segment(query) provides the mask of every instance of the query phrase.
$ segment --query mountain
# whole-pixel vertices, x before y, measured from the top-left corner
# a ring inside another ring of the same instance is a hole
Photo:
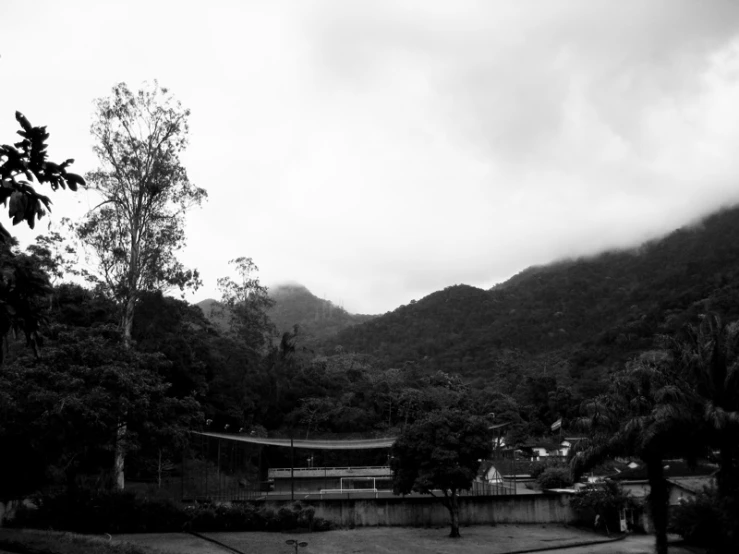
[[[203,313],[206,317],[219,331],[224,332],[228,331],[230,328],[230,324],[229,317],[223,305],[215,299],[207,299],[195,304],[196,306],[200,307]]]
[[[609,371],[632,355],[653,347],[655,335],[673,333],[684,323],[707,311],[717,311],[728,320],[739,319],[739,210],[735,207],[715,214],[698,223],[627,251],[612,251],[594,257],[566,260],[550,265],[529,268],[489,291],[465,285],[454,285],[360,325],[343,330],[325,345],[328,349],[341,344],[345,349],[377,356],[389,364],[416,364],[424,369],[456,372],[472,380],[500,381],[502,390],[514,389],[523,376],[547,375],[562,383],[575,385],[583,395],[599,391]]]
[[[280,334],[293,329],[296,324],[299,329],[299,336],[303,345],[312,344],[318,341],[325,341],[340,331],[354,325],[368,321],[375,317],[371,315],[351,314],[344,309],[327,300],[318,298],[305,287],[298,284],[283,284],[270,289],[269,296],[276,303],[266,312]],[[228,316],[219,301],[208,299],[197,304],[216,327],[223,331],[229,328]]]
[[[352,314],[328,300],[318,298],[305,287],[298,284],[283,284],[270,289],[268,294],[275,302],[274,306],[268,310],[268,315],[280,332],[292,330],[294,325],[298,325],[300,334],[308,341],[324,340],[349,327],[374,319],[374,315]]]

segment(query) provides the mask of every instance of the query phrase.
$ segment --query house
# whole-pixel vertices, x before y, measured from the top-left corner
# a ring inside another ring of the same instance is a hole
[[[715,479],[713,475],[701,475],[703,476],[681,477],[674,477],[667,480],[670,485],[669,505],[677,505],[689,500],[693,499],[701,492],[705,489],[715,486]]]
[[[533,461],[552,456],[564,456],[561,452],[561,445],[555,441],[541,440],[542,441],[528,443],[520,446],[520,450],[532,461]]]
[[[664,473],[669,486],[669,505],[674,506],[693,498],[706,487],[715,484],[714,476],[718,466],[706,463],[698,463],[695,467],[691,467],[682,460],[671,460],[665,462]],[[643,504],[650,491],[645,465],[639,465],[635,467],[630,467],[609,477],[614,480],[620,482],[624,491],[628,491],[634,499]],[[634,516],[638,521],[637,525],[647,532],[653,532],[653,526],[646,510],[640,509]]]
[[[485,461],[481,463],[477,479],[481,482],[492,484],[498,484],[503,483],[503,477],[500,472],[496,468],[491,461]]]
[[[571,450],[576,447],[578,443],[584,439],[584,437],[566,437],[561,441],[559,451],[561,456],[565,457],[569,455]]]

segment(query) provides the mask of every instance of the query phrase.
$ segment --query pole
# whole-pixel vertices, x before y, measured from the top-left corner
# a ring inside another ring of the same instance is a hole
[[[290,444],[291,446],[291,452],[290,456],[291,460],[291,500],[294,501],[294,447],[293,438],[291,434]]]
[[[183,446],[182,457],[181,470],[180,468],[181,476],[181,501],[185,500],[184,499],[185,483],[186,468],[187,446]]]

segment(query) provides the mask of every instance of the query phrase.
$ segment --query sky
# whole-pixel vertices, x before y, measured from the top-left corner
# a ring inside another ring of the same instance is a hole
[[[219,298],[216,279],[230,274],[229,259],[251,256],[265,285],[294,281],[355,313],[382,313],[460,282],[488,289],[529,266],[640,244],[739,200],[739,2],[732,0],[523,0],[515,2],[492,0],[250,0],[209,2],[0,0],[0,142],[14,142],[15,110],[23,112],[33,124],[49,126],[51,160],[76,159],[72,170],[83,174],[97,167],[90,130],[94,100],[107,95],[118,81],[135,88],[155,78],[191,110],[189,146],[182,158],[191,181],[209,191],[207,203],[188,214],[187,243],[180,260],[200,271],[205,285],[187,299]],[[52,221],[81,215],[96,204],[94,192],[54,192]],[[30,232],[17,226],[11,230],[23,241],[31,241]]]

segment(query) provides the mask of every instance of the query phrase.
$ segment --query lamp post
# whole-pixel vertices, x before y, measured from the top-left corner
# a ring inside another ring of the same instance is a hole
[[[286,544],[289,545],[294,546],[294,552],[297,554],[299,546],[300,548],[305,547],[309,544],[305,541],[299,542],[296,540],[291,539],[286,541]]]

